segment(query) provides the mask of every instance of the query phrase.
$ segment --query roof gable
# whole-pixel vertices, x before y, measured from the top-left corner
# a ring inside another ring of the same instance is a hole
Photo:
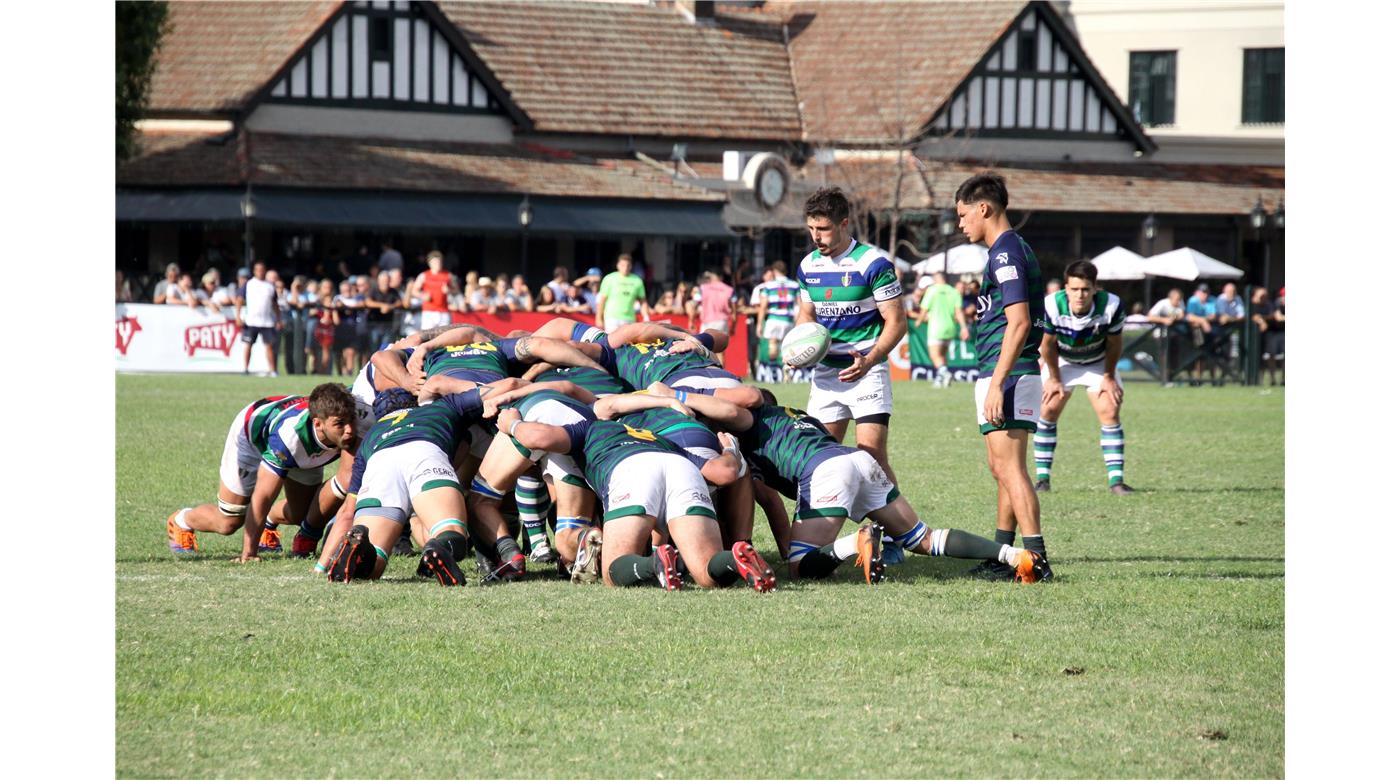
[[[523,125],[529,121],[512,103],[508,95],[458,31],[431,3],[394,2],[347,2],[311,36],[265,86],[255,102],[464,113],[509,114]]]
[[[964,133],[986,137],[1100,138],[1129,140],[1146,153],[1157,148],[1101,76],[1056,12],[1042,1],[1028,4],[966,75],[935,114],[928,128],[933,133]]]

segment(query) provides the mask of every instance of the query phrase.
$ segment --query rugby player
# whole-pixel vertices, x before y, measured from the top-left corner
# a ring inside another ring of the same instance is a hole
[[[828,329],[832,340],[828,353],[813,370],[808,409],[837,441],[844,441],[850,419],[856,420],[856,447],[870,453],[893,482],[896,478],[888,457],[888,433],[893,401],[887,358],[907,332],[907,321],[902,302],[903,291],[893,264],[882,251],[851,236],[849,201],[839,188],[824,188],[807,198],[804,211],[808,233],[817,248],[801,260],[796,273],[800,291],[796,323],[816,321]]]
[[[458,564],[471,550],[466,534],[466,506],[451,456],[466,435],[468,427],[481,419],[481,396],[492,389],[485,387],[446,396],[426,405],[416,405],[413,395],[398,387],[377,395],[375,407],[378,418],[358,451],[349,493],[354,496],[353,525],[337,547],[327,567],[329,580],[340,582],[381,577],[387,565],[388,552],[407,526],[410,513],[416,514],[428,529],[418,573],[434,577],[444,586],[465,586],[466,578]]]
[[[167,518],[167,534],[172,552],[189,553],[198,551],[195,531],[231,535],[241,526],[245,533],[239,562],[257,560],[265,522],[297,524],[306,516],[322,485],[322,467],[358,444],[354,434],[356,412],[353,398],[341,384],[327,383],[316,386],[309,396],[276,396],[260,399],[243,408],[233,420],[225,441],[216,503],[177,510]],[[285,486],[287,500],[273,506]]]
[[[672,388],[716,397],[744,407],[755,406],[762,402],[757,388],[744,385],[739,377],[717,366],[714,354],[727,347],[728,335],[714,331],[706,331],[693,338],[662,338],[615,347],[599,342],[596,346],[584,345],[580,349],[599,350],[599,363],[634,389],[643,391],[657,381]]]
[[[758,303],[756,325],[761,339],[766,341],[767,355],[770,360],[779,359],[781,342],[793,325],[794,309],[800,293],[800,285],[786,276],[786,264],[782,261],[776,261],[767,269],[763,283],[754,289],[753,298]]]
[[[793,577],[822,578],[831,574],[841,563],[854,557],[867,582],[874,585],[884,578],[880,534],[887,533],[905,550],[927,555],[990,560],[1012,567],[1019,582],[1035,582],[1044,575],[1044,560],[1037,554],[955,529],[929,529],[867,450],[840,445],[818,420],[797,409],[779,406],[770,391],[762,390],[767,403],[752,412],[753,426],[737,435],[741,446],[762,481],[796,503],[797,517],[791,531],[789,571]],[[869,519],[856,533],[837,538],[847,518],[858,522]]]
[[[1042,398],[1039,353],[1044,333],[1044,291],[1037,259],[1024,239],[1011,228],[1006,212],[1009,200],[1004,179],[995,173],[980,173],[962,182],[955,195],[960,227],[971,243],[985,242],[990,250],[978,299],[975,346],[979,375],[975,388],[979,430],[983,434],[989,467],[998,487],[996,541],[1010,545],[1019,526],[1023,545],[1046,560],[1044,580],[1051,577],[1040,521],[1040,505],[1025,466],[1028,437],[1036,428]],[[989,564],[974,571],[998,578],[1011,573],[1007,566]]]
[[[730,585],[742,579],[760,592],[770,591],[777,585],[771,569],[748,543],[738,542],[729,550],[721,550],[721,534],[708,490],[698,469],[650,430],[633,428],[616,421],[581,422],[562,427],[524,421],[517,410],[507,409],[498,414],[498,425],[526,448],[570,454],[583,471],[589,484],[602,500],[604,510],[601,561],[605,583],[611,586],[639,585],[654,581],[669,591],[682,588],[680,566],[683,559],[695,584],[705,588]],[[661,527],[673,542],[660,545],[651,555],[643,555],[650,547],[651,533]],[[685,412],[685,407],[677,403],[677,411]]]
[[[1124,436],[1120,418],[1123,389],[1116,370],[1122,350],[1122,333],[1125,316],[1119,297],[1096,287],[1097,269],[1090,261],[1076,261],[1066,269],[1064,288],[1044,298],[1048,328],[1042,341],[1044,398],[1049,400],[1043,405],[1033,442],[1036,470],[1035,492],[1048,492],[1057,438],[1057,422],[1075,387],[1085,387],[1092,406],[1100,421],[1100,444],[1110,492],[1118,496],[1135,492],[1124,481]]]

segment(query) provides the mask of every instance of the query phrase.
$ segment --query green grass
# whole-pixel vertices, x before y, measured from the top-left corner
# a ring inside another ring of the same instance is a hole
[[[162,524],[172,508],[212,500],[222,442],[232,413],[254,396],[312,387],[307,377],[118,376],[117,386],[117,773],[127,777],[423,775],[624,777],[723,776],[1282,776],[1284,702],[1283,393],[1246,388],[1171,388],[1132,383],[1126,399],[1127,478],[1141,493],[1119,498],[1107,494],[1094,417],[1081,393],[1061,421],[1053,492],[1041,500],[1057,582],[1031,588],[959,578],[968,562],[916,558],[893,571],[894,581],[873,589],[857,583],[850,569],[815,585],[782,581],[777,593],[627,590],[572,586],[544,575],[509,586],[447,590],[414,578],[410,561],[396,558],[383,582],[333,587],[293,559],[234,566],[238,538],[201,535],[202,558],[176,561],[167,551]],[[944,390],[898,383],[890,449],[902,490],[929,524],[991,535],[996,495],[975,426],[970,385]],[[806,388],[786,387],[779,399],[801,406]],[[772,537],[759,532],[759,551],[774,560]]]

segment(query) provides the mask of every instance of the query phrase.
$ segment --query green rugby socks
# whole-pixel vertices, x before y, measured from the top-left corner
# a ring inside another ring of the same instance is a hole
[[[1109,487],[1120,484],[1124,481],[1123,473],[1124,469],[1124,437],[1121,424],[1102,426],[1100,443],[1104,462],[1108,476]],[[1037,471],[1039,471],[1039,463],[1037,459]]]
[[[1035,463],[1035,475],[1036,481],[1049,481],[1057,440],[1057,423],[1039,421],[1033,439],[1033,447]]]

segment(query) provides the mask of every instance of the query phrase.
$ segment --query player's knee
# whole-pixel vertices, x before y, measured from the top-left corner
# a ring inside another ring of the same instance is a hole
[[[248,505],[229,501],[219,498],[217,504],[219,515],[219,526],[216,532],[223,535],[230,535],[243,526],[245,517],[248,511]]]
[[[467,496],[469,506],[475,507],[489,505],[499,506],[504,496],[504,491],[492,487],[487,480],[478,475],[472,479]]]

